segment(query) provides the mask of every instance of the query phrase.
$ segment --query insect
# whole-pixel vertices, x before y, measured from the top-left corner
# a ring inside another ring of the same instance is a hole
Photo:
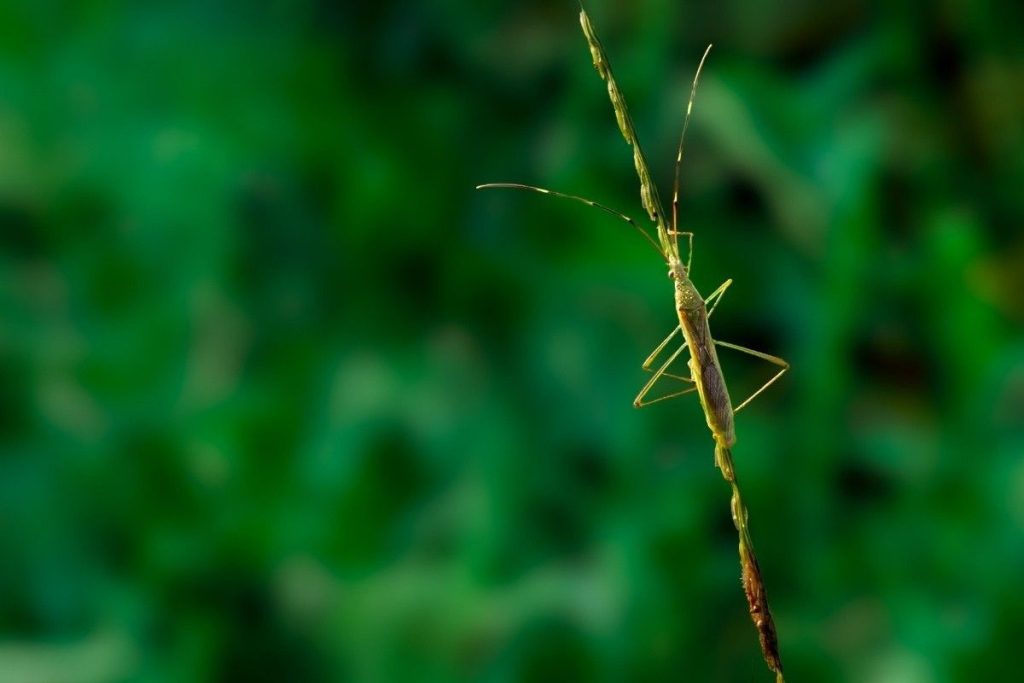
[[[477,189],[505,188],[528,190],[584,203],[602,210],[630,224],[659,252],[668,267],[668,276],[673,282],[678,324],[644,361],[642,369],[652,374],[634,399],[634,406],[639,407],[696,392],[715,443],[715,463],[732,489],[732,516],[740,538],[739,548],[743,583],[751,616],[757,628],[765,662],[782,682],[782,667],[775,629],[749,533],[746,508],[742,501],[730,451],[736,441],[733,417],[782,376],[790,368],[786,361],[773,355],[714,339],[708,321],[732,282],[729,278],[706,298],[702,297],[690,278],[693,246],[693,233],[678,229],[679,182],[684,143],[699,80],[711,46],[705,50],[694,76],[676,156],[670,223],[665,213],[623,97],[613,76],[611,68],[586,12],[581,8],[580,21],[596,70],[606,84],[620,131],[633,151],[634,164],[640,181],[641,204],[656,227],[656,239],[629,216],[587,198],[520,183],[491,183],[480,185]],[[780,368],[769,380],[733,409],[715,346],[742,352],[769,362]],[[651,390],[664,377],[690,385],[648,400]],[[685,350],[689,351],[689,377],[669,372],[669,368]],[[656,369],[651,369],[676,337],[681,332],[682,342]],[[679,236],[688,238],[685,263],[680,253]]]

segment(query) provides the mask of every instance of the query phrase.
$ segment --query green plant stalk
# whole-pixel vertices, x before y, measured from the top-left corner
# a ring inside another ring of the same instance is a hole
[[[596,70],[606,85],[620,131],[633,150],[634,165],[640,181],[641,204],[656,228],[656,239],[625,214],[583,197],[518,183],[486,183],[476,188],[506,188],[526,190],[581,202],[617,216],[638,230],[663,257],[674,285],[674,298],[679,324],[642,365],[646,371],[679,331],[685,340],[653,374],[633,402],[638,407],[696,391],[716,445],[715,461],[732,490],[731,506],[733,519],[739,535],[739,551],[742,581],[752,619],[758,631],[763,657],[779,683],[784,682],[776,632],[768,604],[762,576],[755,556],[748,526],[748,514],[737,483],[730,449],[735,442],[734,415],[784,374],[790,365],[780,358],[713,338],[707,321],[732,281],[728,280],[704,299],[689,278],[692,252],[692,233],[678,230],[679,173],[683,154],[683,144],[701,71],[711,47],[707,48],[695,74],[677,151],[670,223],[662,205],[624,99],[613,76],[611,67],[587,15],[581,6],[580,21]],[[773,363],[783,368],[733,410],[715,347],[734,349]],[[690,388],[644,402],[644,398],[663,375],[692,384]],[[667,370],[688,347],[690,378],[667,374]],[[685,262],[680,255],[679,235],[688,235],[690,248]]]
[[[730,449],[734,442],[733,411],[708,325],[706,304],[713,298],[703,299],[689,279],[689,256],[685,265],[679,252],[677,217],[679,167],[682,159],[683,142],[703,61],[695,76],[676,158],[676,178],[673,196],[672,224],[670,228],[625,102],[612,73],[611,67],[587,14],[581,5],[580,23],[588,43],[595,68],[605,82],[620,131],[633,150],[634,162],[641,187],[641,203],[656,226],[658,245],[669,267],[669,276],[674,280],[676,305],[681,331],[690,350],[690,371],[709,425],[716,443],[715,461],[732,490],[731,507],[733,520],[738,532],[742,583],[752,620],[758,632],[762,654],[769,669],[776,673],[776,683],[784,683],[783,670],[774,623],[769,607],[762,577],[750,536],[747,511],[736,478]],[[637,398],[636,404],[675,358],[675,354],[659,370]],[[777,358],[784,366],[783,370],[742,404],[747,403],[779,377],[789,365]],[[766,354],[752,353],[768,359]]]
[[[779,653],[777,635],[767,599],[767,595],[749,531],[748,511],[743,501],[739,486],[736,478],[730,449],[717,442],[715,452],[716,464],[732,490],[731,503],[732,518],[739,537],[738,551],[740,559],[742,583],[747,600],[750,616],[758,632],[761,649],[766,663],[776,674],[776,683],[784,683],[783,669]]]

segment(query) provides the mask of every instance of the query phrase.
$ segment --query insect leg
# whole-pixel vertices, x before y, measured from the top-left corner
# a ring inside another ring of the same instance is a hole
[[[688,253],[686,269],[688,275],[691,271],[691,269],[693,246],[693,233],[686,231],[677,231],[674,229],[669,231],[669,234],[675,237],[682,235],[687,236],[688,242]]]
[[[651,367],[657,358],[674,337],[676,333],[680,331],[678,324],[674,329],[647,358],[642,365],[642,369],[647,372],[653,372]],[[693,382],[691,378],[673,374],[663,371],[663,375],[687,382]],[[684,339],[683,349],[687,344]]]
[[[714,343],[725,348],[736,350],[770,362],[782,368],[770,379],[734,409],[734,413],[737,413],[745,407],[754,399],[780,378],[790,367],[788,362],[776,356],[757,351],[741,346],[717,340]]]
[[[640,408],[658,402],[693,392],[697,390],[695,386],[681,391],[672,393],[649,401],[643,400],[660,377],[667,374],[666,370],[686,348],[685,342],[662,364],[640,391],[633,401],[634,407]],[[689,378],[685,378],[675,375],[669,375],[687,382],[692,382],[693,380]],[[673,331],[672,335],[661,345],[664,346],[675,332]]]
[[[715,302],[712,306],[707,315],[710,317],[720,301],[725,292],[732,284],[733,280],[731,278],[727,280],[709,295],[705,300],[705,306],[713,300],[715,300]]]

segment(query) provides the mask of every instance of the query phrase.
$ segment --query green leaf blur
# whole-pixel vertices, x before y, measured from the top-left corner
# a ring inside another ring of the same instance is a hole
[[[546,682],[768,681],[742,594],[726,486],[713,467],[713,445],[694,395],[635,411],[630,402],[646,378],[639,365],[675,323],[671,286],[658,255],[623,222],[581,205],[526,192],[472,190],[480,182],[517,181],[586,196],[646,221],[630,156],[576,20],[577,3],[330,3],[307,2],[0,3],[0,683],[169,681]],[[1024,231],[1024,6],[1007,3],[752,3],[593,2],[588,4],[664,198],[693,71],[707,42],[714,43],[696,100],[682,172],[681,224],[695,233],[692,279],[704,294],[735,278],[711,322],[716,337],[787,358],[793,370],[737,417],[734,455],[790,681],[927,682],[1011,680],[1024,612]],[[723,350],[721,360],[736,403],[772,374],[772,367]]]

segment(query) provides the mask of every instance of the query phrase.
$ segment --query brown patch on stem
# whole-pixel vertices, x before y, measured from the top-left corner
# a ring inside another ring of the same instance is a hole
[[[758,631],[760,644],[765,661],[771,670],[782,675],[782,665],[779,653],[777,636],[772,616],[767,601],[766,593],[759,566],[752,549],[741,539],[739,549],[742,572],[742,582],[752,620]]]

